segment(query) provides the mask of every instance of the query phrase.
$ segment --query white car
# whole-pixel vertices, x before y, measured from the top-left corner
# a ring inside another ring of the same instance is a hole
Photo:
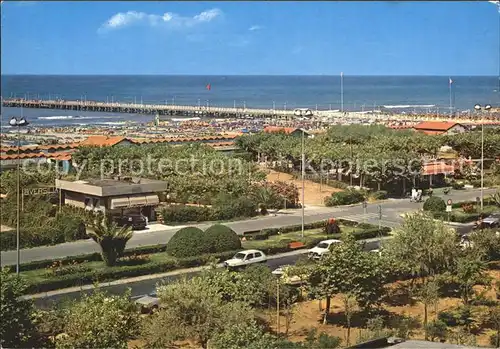
[[[227,268],[233,269],[247,266],[253,264],[260,263],[264,263],[267,261],[267,257],[262,251],[256,250],[245,250],[235,254],[232,258],[224,262],[224,266]]]
[[[325,254],[330,252],[330,247],[334,244],[341,243],[341,241],[336,239],[332,239],[328,240],[324,240],[320,242],[313,248],[308,251],[308,254],[309,258],[315,259],[319,259]]]

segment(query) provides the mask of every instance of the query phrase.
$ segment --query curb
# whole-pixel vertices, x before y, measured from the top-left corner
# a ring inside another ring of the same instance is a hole
[[[148,280],[161,279],[166,277],[187,274],[203,271],[211,268],[211,266],[200,266],[191,268],[179,269],[163,273],[145,275],[129,278],[100,283],[96,285],[92,284],[71,287],[35,294],[26,295],[20,298],[25,299],[33,299],[46,298],[58,295],[60,295],[99,288],[126,284],[144,281]],[[302,248],[297,250],[279,254],[267,256],[267,260],[272,260],[307,253],[308,248]],[[218,268],[222,268],[224,264],[220,263],[215,266]]]
[[[166,277],[187,274],[194,273],[210,269],[212,266],[201,266],[191,268],[179,269],[164,273],[144,275],[130,278],[122,279],[97,284],[91,284],[66,288],[22,296],[21,299],[33,299],[48,298],[54,296],[78,292],[100,288],[127,284],[149,280],[161,279]],[[307,254],[308,248],[301,248],[296,250],[279,254],[271,255],[267,256],[267,260],[273,260],[291,256]],[[394,236],[391,235],[369,239],[361,240],[358,241],[365,243],[376,241],[382,241],[391,239]],[[215,268],[223,268],[223,263],[218,263]]]

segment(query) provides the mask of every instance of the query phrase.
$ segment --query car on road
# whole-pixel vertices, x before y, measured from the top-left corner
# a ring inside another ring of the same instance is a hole
[[[327,240],[324,240],[320,242],[313,248],[308,251],[308,258],[317,260],[319,259],[326,254],[330,252],[330,247],[334,244],[341,243],[341,241],[336,239],[331,239]]]
[[[481,228],[486,229],[490,229],[499,228],[500,226],[500,214],[498,211],[497,213],[493,213],[488,216],[482,220]]]
[[[236,269],[248,266],[249,265],[260,263],[266,263],[267,257],[262,251],[258,250],[245,250],[235,254],[232,258],[224,262],[224,266],[229,269]]]
[[[114,217],[114,221],[121,226],[125,226],[132,227],[133,230],[141,230],[146,229],[147,225],[147,221],[145,217],[139,214],[126,214],[126,215]]]
[[[160,300],[157,294],[156,289],[149,294],[143,296],[135,300],[135,305],[136,304],[140,307],[141,311],[141,313],[147,313],[152,311],[156,309],[160,306]]]

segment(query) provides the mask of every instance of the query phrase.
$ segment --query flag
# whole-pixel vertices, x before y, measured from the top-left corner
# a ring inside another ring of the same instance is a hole
[[[210,91],[211,89],[211,84],[210,83],[206,85],[206,89]]]
[[[449,79],[449,85],[451,86],[453,82],[453,81],[450,77]]]

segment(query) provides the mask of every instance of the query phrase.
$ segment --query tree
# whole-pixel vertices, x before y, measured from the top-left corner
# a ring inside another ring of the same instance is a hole
[[[499,260],[500,258],[500,234],[494,229],[483,229],[485,230],[473,232],[470,236],[470,239],[472,247],[472,254],[480,255],[480,258],[486,261]]]
[[[409,271],[411,275],[418,277],[423,277],[432,276],[445,271],[452,266],[455,258],[459,254],[454,229],[445,226],[442,222],[436,221],[431,217],[423,213],[416,213],[407,215],[401,227],[397,228],[394,233],[394,238],[388,242],[387,248],[388,252],[399,264],[404,269]]]
[[[448,332],[448,331],[447,327],[445,323],[439,320],[434,320],[428,324],[425,330],[429,337],[430,341],[434,341],[436,339],[445,340],[447,336]]]
[[[473,286],[477,284],[483,277],[483,273],[486,268],[485,263],[479,258],[472,254],[468,254],[457,259],[456,270],[454,274],[460,288],[460,292],[462,300],[464,305],[468,305],[471,299],[474,294]]]
[[[19,298],[24,295],[28,285],[18,276],[10,272],[7,268],[2,268],[0,276],[1,289],[0,302],[0,313],[1,317],[0,326],[0,345],[3,347],[26,347],[35,336],[35,331],[33,321],[33,315],[34,311],[33,302]]]
[[[103,215],[98,215],[92,223],[92,230],[88,232],[88,235],[96,242],[100,245],[102,258],[107,266],[113,266],[116,264],[117,258],[123,254],[126,244],[133,234],[131,227],[123,226],[119,228],[118,224],[107,217]]]
[[[213,286],[203,277],[195,277],[189,280],[183,279],[175,283],[160,287],[157,290],[162,307],[151,318],[147,319],[143,334],[146,346],[152,348],[167,347],[177,340],[194,339],[202,348],[206,348],[209,340],[229,327],[240,324],[244,326],[250,324],[253,319],[253,313],[247,304],[237,301],[228,302],[224,301],[219,289]]]
[[[239,349],[243,348],[252,349],[267,349],[274,348],[277,341],[276,337],[264,332],[265,331],[254,322],[253,320],[250,324],[237,324],[230,326],[221,333],[216,333],[210,343],[210,348],[217,349]]]
[[[495,305],[497,306],[492,307],[489,312],[489,320],[492,325],[493,330],[495,330],[495,335],[491,337],[496,340],[493,344],[493,340],[491,344],[495,346],[496,348],[500,348],[500,305]]]
[[[428,307],[439,301],[439,284],[434,280],[425,283],[421,285],[419,291],[418,289],[417,295],[422,303],[424,304],[424,318],[423,322],[425,335],[425,340],[428,340],[428,331],[427,333],[428,325]]]
[[[127,341],[139,333],[139,315],[135,306],[130,300],[130,290],[126,290],[125,294],[119,296],[113,295],[109,295],[100,291],[96,291],[89,295],[83,294],[81,300],[74,301],[64,313],[64,332],[56,337],[56,348],[127,348]]]
[[[385,276],[385,271],[379,258],[373,254],[368,254],[364,252],[361,245],[357,243],[353,237],[347,233],[342,236],[343,243],[339,244],[335,244],[331,247],[332,251],[321,259],[317,267],[312,272],[309,280],[310,286],[310,294],[317,298],[326,298],[326,306],[324,318],[324,323],[326,323],[330,308],[330,300],[333,295],[343,293],[355,298],[360,307],[367,310],[373,305],[378,304],[382,295]]]

